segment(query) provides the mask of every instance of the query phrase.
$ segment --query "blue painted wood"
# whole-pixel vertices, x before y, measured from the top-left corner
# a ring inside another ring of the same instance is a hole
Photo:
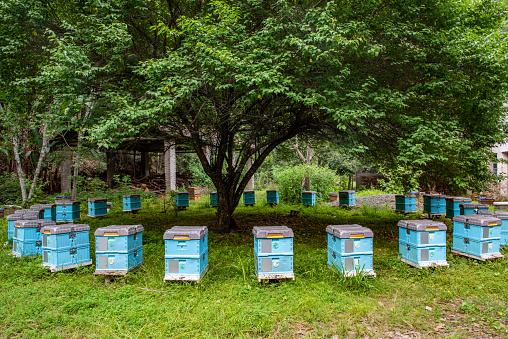
[[[92,217],[97,217],[106,216],[107,214],[107,199],[103,198],[94,198],[88,200],[88,215]]]
[[[355,274],[362,270],[364,273],[373,272],[373,233],[369,228],[363,227],[357,224],[351,224],[349,225],[330,225],[326,227],[327,235],[327,264],[343,273],[350,274]]]
[[[447,197],[446,199],[445,197],[446,205],[446,217],[449,218],[453,218],[453,217],[461,214],[460,211],[460,204],[471,204],[472,200],[468,198],[458,197]]]
[[[243,201],[244,205],[249,206],[255,205],[255,191],[251,190],[248,190],[243,192]]]
[[[302,192],[302,204],[306,206],[314,206],[316,203],[316,192],[314,191],[306,191]]]
[[[446,264],[446,234],[447,226],[441,222],[430,220],[402,220],[398,222],[399,232],[399,254],[401,258],[417,265],[426,266],[430,264],[437,264],[441,265]]]
[[[176,206],[179,207],[189,207],[189,193],[187,192],[178,192],[175,198]]]
[[[269,274],[293,274],[293,239],[294,235],[291,229],[285,226],[257,226],[253,228],[254,240],[254,255],[255,271],[258,276]]]
[[[123,210],[124,212],[128,212],[137,211],[141,209],[141,198],[139,194],[135,194],[131,195],[124,195],[123,198]]]
[[[446,214],[446,199],[445,201],[446,196],[439,194],[425,194],[423,195],[424,201],[424,205],[423,212],[426,213],[435,215]]]
[[[267,197],[267,203],[270,204],[278,204],[279,202],[279,191],[277,190],[268,190],[266,191]]]
[[[60,202],[56,203],[56,222],[71,222],[80,219],[80,203],[76,201],[72,202]]]
[[[342,190],[344,191],[339,191],[339,205],[342,206],[355,206],[355,191],[349,190]]]
[[[414,195],[409,196],[401,195],[396,195],[395,198],[396,205],[396,209],[395,210],[399,212],[416,212],[416,196]]]
[[[217,192],[211,192],[210,195],[210,203],[212,207],[217,207],[218,205],[218,196]]]
[[[500,254],[500,238],[495,239],[483,240],[482,241],[470,238],[453,235],[453,244],[452,249],[458,251],[480,257],[487,255],[496,254]]]

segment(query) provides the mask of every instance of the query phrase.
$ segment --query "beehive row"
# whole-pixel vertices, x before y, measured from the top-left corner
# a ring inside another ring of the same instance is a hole
[[[451,218],[458,215],[467,215],[476,214],[480,211],[484,210],[488,210],[488,205],[484,204],[471,204],[472,200],[468,198],[458,197],[446,197],[445,195],[437,194],[423,194],[424,201],[423,212],[431,216],[445,215],[446,217]],[[416,212],[416,194],[409,194],[407,195],[396,195],[395,198],[396,206],[395,210],[398,212]]]

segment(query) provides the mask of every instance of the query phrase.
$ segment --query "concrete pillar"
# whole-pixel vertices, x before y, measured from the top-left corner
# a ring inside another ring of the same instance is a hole
[[[106,154],[107,175],[107,184],[109,188],[112,188],[114,183],[113,182],[113,177],[115,173],[116,158],[115,155],[114,151],[107,151]]]
[[[61,171],[60,169],[61,177],[61,191],[62,193],[67,192],[71,192],[71,181],[70,177],[72,172],[71,173],[72,159],[72,150],[68,147],[66,147],[63,153],[64,159],[61,163]]]
[[[164,158],[165,176],[166,190],[176,190],[176,148],[174,144],[171,144],[165,140],[164,144],[165,152]]]
[[[141,169],[140,174],[141,172],[142,176],[150,176],[150,157],[149,152],[142,152],[141,155]]]
[[[248,185],[247,183],[247,188],[250,189],[254,189],[255,183],[254,178],[254,174],[249,180]],[[251,168],[253,163],[252,159],[248,159],[248,169],[250,169]]]

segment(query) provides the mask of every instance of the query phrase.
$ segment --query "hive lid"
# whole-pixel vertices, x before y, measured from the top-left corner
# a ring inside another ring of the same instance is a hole
[[[104,227],[96,229],[95,233],[93,234],[96,236],[126,236],[138,233],[144,231],[144,227],[141,225],[112,225],[110,226]]]
[[[426,219],[424,220],[400,220],[398,223],[398,227],[405,228],[416,231],[446,231],[448,226],[442,222]]]
[[[252,190],[244,190],[243,194],[244,193],[253,193],[256,191]]]
[[[42,209],[48,209],[55,208],[56,206],[56,204],[42,204],[40,205]]]
[[[123,195],[123,198],[133,198],[140,197],[140,194],[132,194],[128,195]]]
[[[30,206],[30,208],[28,209],[33,210],[39,210],[43,208],[41,204],[38,204]]]
[[[208,232],[208,228],[205,226],[174,226],[170,229],[166,230],[163,237],[164,240],[198,240],[204,237]]]
[[[278,192],[278,190],[268,190],[265,192]]]
[[[25,220],[37,220],[39,216],[39,213],[37,212],[30,213],[33,211],[29,212],[27,212],[23,214],[22,218]]]
[[[302,194],[314,194],[317,192],[315,191],[303,191]]]
[[[426,197],[432,199],[442,199],[446,198],[446,196],[441,194],[424,194],[423,197]]]
[[[52,220],[39,219],[35,221],[42,227],[43,226],[57,225],[56,224],[56,222]]]
[[[508,212],[495,212],[494,215],[494,217],[498,218],[502,220],[508,220]]]
[[[252,232],[256,238],[293,238],[294,236],[292,229],[291,229],[286,226],[254,226]]]
[[[339,193],[355,193],[355,191],[353,190],[343,190],[339,191]]]
[[[59,201],[54,204],[58,205],[78,205],[81,203],[78,201]]]
[[[394,196],[397,198],[416,198],[416,195],[412,194],[408,195],[398,194]]]
[[[20,220],[23,218],[23,214],[11,214],[7,216],[6,219],[7,220],[9,221]]]
[[[88,198],[88,202],[96,203],[101,202],[105,202],[108,200],[105,198]]]
[[[466,202],[467,200],[471,201],[472,200],[468,198],[458,197],[446,197],[446,201],[447,200],[455,202]]]
[[[326,232],[331,234],[339,238],[343,239],[366,238],[372,238],[374,234],[369,228],[356,224],[352,224],[348,225],[328,225],[326,228]]]
[[[24,228],[37,228],[39,227],[39,223],[37,221],[33,220],[16,220],[14,224],[15,227]]]
[[[189,195],[189,192],[185,191],[181,191],[183,192],[177,192],[177,195]]]
[[[209,194],[217,194],[217,191],[213,191]]]
[[[472,204],[468,203],[464,204],[465,203],[458,205],[461,206],[465,209],[488,209],[489,207],[489,205],[485,204]]]
[[[52,225],[48,225],[41,228],[41,233],[52,234],[60,234],[74,232],[87,231],[91,230],[90,229],[89,225],[85,224],[76,224],[68,223],[70,224]]]
[[[498,218],[492,216],[484,215],[461,215],[459,216],[455,216],[452,221],[455,221],[460,222],[472,225],[483,226],[497,226],[502,224],[502,221]]]

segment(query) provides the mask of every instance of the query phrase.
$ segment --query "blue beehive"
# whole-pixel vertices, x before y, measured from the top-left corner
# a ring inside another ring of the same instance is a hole
[[[140,210],[141,208],[141,198],[139,194],[134,194],[130,195],[124,195],[123,198],[123,211],[126,212],[136,212]]]
[[[278,204],[279,202],[279,191],[277,190],[268,190],[266,191],[267,197],[267,203],[270,204]]]
[[[453,218],[454,225],[453,230],[453,241],[452,252],[461,255],[484,261],[488,259],[500,258],[504,256],[500,254],[501,226],[502,222],[500,219],[487,215],[461,215]]]
[[[41,219],[47,220],[56,221],[56,204],[43,204],[39,207],[43,209],[43,218]]]
[[[402,220],[398,222],[399,232],[399,256],[402,261],[412,266],[419,268],[437,266],[442,266],[449,267],[446,258],[446,232],[447,228],[444,223],[431,220]]]
[[[165,281],[179,280],[194,281],[200,281],[208,269],[208,230],[206,226],[175,226],[166,231],[164,235],[165,249]]]
[[[445,195],[437,194],[425,194],[423,195],[424,201],[424,206],[423,211],[424,213],[428,213],[430,215],[444,215],[446,212],[446,203],[445,199],[446,197]]]
[[[123,275],[137,267],[143,263],[143,252],[142,233],[144,229],[142,225],[112,225],[107,227],[99,228],[95,231],[96,253],[96,268],[95,275]]]
[[[341,190],[343,191],[339,191],[339,206],[355,206],[355,191],[353,190]]]
[[[71,222],[80,219],[80,203],[77,201],[66,202],[56,202],[56,222]]]
[[[458,197],[448,197],[445,199],[446,203],[446,217],[449,218],[453,218],[454,216],[461,215],[460,210],[460,204],[471,204],[472,200],[468,198]]]
[[[501,223],[500,246],[508,246],[508,213],[503,211],[478,211],[478,215],[485,215],[500,219]]]
[[[253,190],[245,190],[243,193],[243,202],[245,206],[251,206],[255,205],[255,191]]]
[[[210,203],[212,207],[217,207],[218,205],[218,196],[217,192],[211,192],[210,195]]]
[[[99,217],[106,216],[108,212],[107,207],[107,199],[105,198],[89,198],[88,201],[88,216],[91,217]]]
[[[24,211],[22,210],[17,210],[16,212],[12,214],[7,216],[6,219],[8,222],[8,240],[9,240],[13,239],[14,231],[14,223],[19,220],[23,220]]]
[[[177,192],[177,194],[175,198],[176,206],[178,207],[185,208],[189,206],[189,193],[187,192]]]
[[[396,209],[394,209],[398,212],[416,212],[416,195],[412,194],[407,196],[405,195],[396,195],[395,197]]]
[[[355,275],[360,272],[365,275],[372,276],[376,276],[373,267],[373,232],[368,228],[355,224],[350,225],[328,225],[326,229],[327,235],[327,253],[328,251],[327,262],[328,266],[336,269],[345,275],[350,276]]]
[[[44,209],[41,204],[38,204],[30,206],[29,210],[38,214],[38,219],[44,219],[44,215],[45,213]]]
[[[316,192],[314,191],[306,191],[302,192],[302,204],[306,206],[314,206],[316,202]]]
[[[61,225],[54,225],[42,227],[40,232],[42,236],[42,248],[43,266],[47,267],[53,272],[70,269],[81,266],[91,265],[92,261],[90,257],[89,229],[89,225],[83,224],[63,224]]]
[[[476,204],[466,203],[462,203],[460,204],[459,205],[460,211],[460,215],[473,215],[478,214],[479,211],[488,211],[489,207],[489,205],[485,204]]]
[[[14,226],[13,245],[12,254],[19,257],[24,256],[29,256],[40,255],[42,252],[42,237],[40,231],[43,226],[56,225],[54,221],[35,219],[37,220],[21,220],[15,221]]]
[[[293,268],[293,239],[294,235],[292,230],[285,226],[257,226],[253,228],[254,240],[254,255],[255,269],[258,281],[269,279],[295,279]]]

